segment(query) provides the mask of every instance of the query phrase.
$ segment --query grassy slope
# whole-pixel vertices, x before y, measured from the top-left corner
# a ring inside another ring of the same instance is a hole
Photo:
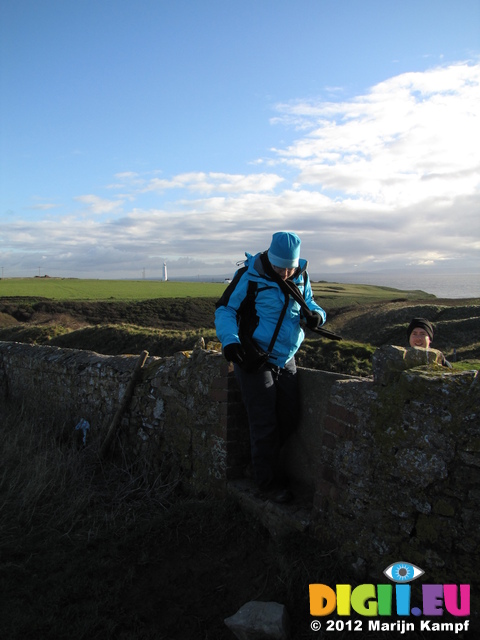
[[[5,294],[0,299],[0,340],[25,342],[91,350],[106,354],[137,353],[145,349],[153,356],[167,356],[179,350],[191,349],[201,334],[207,342],[215,340],[214,320],[215,302],[227,285],[216,283],[201,283],[42,279],[0,281],[0,290]],[[436,325],[434,346],[450,355],[455,348],[459,359],[480,358],[479,327],[479,300],[441,300],[422,291],[405,291],[379,286],[315,282],[312,285],[316,301],[328,311],[327,327],[343,336],[344,341],[335,343],[308,335],[297,357],[298,365],[358,375],[371,375],[371,355],[377,346],[388,343],[405,345],[405,328],[413,316],[428,316]],[[10,295],[3,288],[4,284],[9,287]],[[38,294],[29,297],[28,292]]]
[[[359,284],[349,284],[325,282],[312,282],[312,288],[315,299],[330,312],[343,308],[348,307],[395,300],[403,302],[410,302],[416,300],[434,299],[435,296],[420,290],[412,290],[406,291],[384,286],[380,286]]]

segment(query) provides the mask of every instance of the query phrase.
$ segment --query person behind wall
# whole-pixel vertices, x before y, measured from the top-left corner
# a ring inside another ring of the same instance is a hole
[[[434,333],[433,326],[430,321],[424,318],[413,318],[407,329],[407,339],[410,347],[417,348],[423,348],[427,349],[431,347]],[[446,360],[444,355],[441,353],[441,364],[452,369],[452,365]]]
[[[263,495],[277,502],[289,502],[293,497],[280,462],[281,447],[297,425],[299,414],[298,384],[295,355],[304,338],[301,320],[311,329],[316,329],[326,321],[326,312],[315,302],[308,277],[306,260],[300,258],[301,239],[293,232],[282,231],[273,234],[269,250],[253,255],[246,253],[244,267],[239,269],[217,305],[215,316],[216,331],[226,359],[234,364],[234,370],[247,412],[250,434],[253,478]]]

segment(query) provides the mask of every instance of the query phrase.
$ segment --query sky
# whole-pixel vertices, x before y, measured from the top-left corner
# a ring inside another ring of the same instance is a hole
[[[245,254],[266,250],[275,231],[290,230],[299,234],[311,277],[325,278],[334,273],[480,273],[480,1],[472,0],[174,0],[3,0],[0,6],[0,261],[3,277],[162,278],[164,262],[171,278],[230,278]]]

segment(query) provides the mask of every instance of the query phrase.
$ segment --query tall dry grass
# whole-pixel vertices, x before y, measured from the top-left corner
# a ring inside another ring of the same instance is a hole
[[[130,632],[120,633],[114,612],[121,591],[127,584],[133,570],[122,548],[128,549],[132,531],[153,526],[154,519],[169,510],[180,478],[156,472],[142,459],[133,459],[117,446],[115,458],[103,460],[99,457],[100,441],[88,434],[85,446],[82,434],[65,425],[40,420],[20,407],[7,406],[0,410],[0,573],[0,603],[1,637],[10,640],[30,638],[58,638],[133,637]],[[112,585],[112,573],[117,577]]]
[[[94,537],[97,532],[113,527],[118,532],[135,517],[149,509],[166,508],[179,479],[153,471],[151,465],[143,458],[133,458],[120,448],[115,459],[102,460],[99,455],[101,435],[92,436],[87,430],[85,446],[80,431],[75,431],[69,426],[43,420],[28,414],[21,407],[10,407],[3,410],[1,418],[0,443],[3,463],[0,478],[1,511],[0,516],[1,543],[13,536],[13,532],[18,526],[27,537],[30,532],[47,537],[51,535]]]

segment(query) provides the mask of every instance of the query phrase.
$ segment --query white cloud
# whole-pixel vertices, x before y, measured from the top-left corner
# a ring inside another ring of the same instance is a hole
[[[108,200],[91,194],[89,195],[85,195],[74,197],[75,200],[86,205],[88,212],[95,214],[102,214],[115,212],[122,206],[123,202],[122,200]]]
[[[237,194],[247,192],[253,192],[257,193],[274,190],[284,179],[276,174],[264,174],[266,173],[245,175],[237,174],[192,172],[177,175],[170,179],[155,178],[149,181],[143,189],[144,192],[153,191],[162,192],[169,189],[187,189],[194,192],[203,194],[222,193],[228,193]]]
[[[120,180],[127,179],[131,179],[136,180],[139,176],[139,174],[135,172],[128,171],[126,172],[121,172],[117,173],[114,177]]]
[[[312,274],[344,270],[454,264],[479,266],[480,229],[478,141],[480,137],[480,64],[462,63],[421,73],[405,73],[373,86],[367,94],[339,102],[295,102],[281,105],[276,123],[296,127],[298,137],[290,146],[276,148],[265,162],[270,168],[269,172],[237,174],[222,172],[186,172],[165,178],[161,172],[140,173],[127,171],[114,175],[116,182],[107,188],[118,196],[108,198],[92,194],[75,197],[86,210],[28,222],[11,216],[1,228],[0,259],[16,256],[19,264],[34,264],[44,254],[53,274],[83,274],[90,269],[101,277],[134,275],[143,267],[152,274],[167,258],[179,274],[216,273],[229,276],[246,251],[255,252],[267,248],[273,231],[292,228],[302,236],[302,254],[309,259]]]
[[[45,211],[46,211],[57,208],[61,205],[59,205],[51,203],[42,203],[44,204],[40,204],[32,205],[30,208],[34,210]]]
[[[338,191],[364,199],[387,204],[392,209],[417,203],[434,196],[452,199],[457,195],[475,193],[478,189],[480,122],[478,107],[480,100],[480,66],[465,63],[420,73],[407,73],[378,84],[367,94],[350,101],[333,103],[279,105],[289,123],[293,115],[298,126],[308,127],[311,131],[286,149],[276,149],[277,162],[289,165],[299,171],[297,181],[301,184],[319,185],[325,190]]]

